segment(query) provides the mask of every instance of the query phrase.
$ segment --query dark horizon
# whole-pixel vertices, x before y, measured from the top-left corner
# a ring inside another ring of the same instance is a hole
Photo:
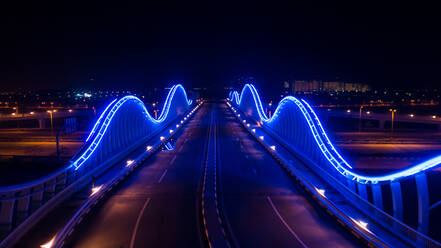
[[[12,11],[1,17],[3,31],[0,82],[3,89],[27,88],[34,89],[78,88],[126,88],[163,87],[176,81],[184,83],[188,87],[211,86],[229,86],[228,82],[240,76],[253,77],[260,86],[267,88],[280,88],[282,81],[299,79],[336,80],[365,83],[375,88],[433,88],[439,85],[439,70],[441,66],[441,35],[439,31],[441,18],[433,7],[405,5],[376,6],[372,5],[272,6],[243,5],[231,7],[185,6],[174,6],[169,8],[143,7],[110,7],[96,8],[90,7],[85,11],[51,9],[26,11]]]

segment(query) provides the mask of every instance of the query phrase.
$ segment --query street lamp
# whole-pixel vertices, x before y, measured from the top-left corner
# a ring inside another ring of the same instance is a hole
[[[53,129],[53,111],[50,110],[46,111],[50,114],[51,128],[52,131]]]
[[[394,116],[397,111],[396,109],[389,109],[389,110],[391,113],[391,130],[393,133],[394,125]]]
[[[359,114],[359,132],[361,132],[362,122],[362,110],[364,106],[362,105],[360,105]]]

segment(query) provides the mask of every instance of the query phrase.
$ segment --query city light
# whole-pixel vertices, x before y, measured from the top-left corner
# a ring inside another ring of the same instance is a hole
[[[256,129],[253,128],[252,131],[254,134],[256,131]]]
[[[146,149],[148,151],[150,151],[152,148],[152,146],[147,146]]]
[[[102,186],[102,185],[94,187],[91,189],[91,193],[90,196],[92,196],[99,192],[101,190]]]
[[[252,93],[252,100],[254,100],[254,104],[257,109],[257,113],[260,118],[259,122],[264,122],[269,123],[275,121],[282,112],[281,109],[288,109],[284,105],[294,103],[301,111],[317,144],[323,155],[334,167],[337,170],[346,177],[357,182],[365,184],[370,183],[375,184],[381,182],[397,180],[429,169],[441,164],[441,155],[405,169],[389,174],[377,176],[362,175],[354,172],[349,164],[345,161],[334,147],[323,128],[319,119],[309,104],[304,100],[300,101],[296,98],[292,96],[287,96],[280,101],[273,116],[269,119],[263,110],[262,104],[258,93],[254,86],[250,84],[247,84],[243,87],[241,97],[237,91],[232,93],[232,100],[236,105],[241,107],[242,97],[247,89]],[[397,112],[396,108],[389,110],[393,113]]]
[[[250,127],[250,124],[248,123],[245,125],[248,127]]]
[[[127,168],[128,167],[134,163],[134,160],[127,160],[126,163]]]
[[[410,114],[410,116],[409,114],[410,118],[414,118],[414,114]]]
[[[356,220],[353,218],[351,218],[356,224],[365,230],[369,232],[371,231],[368,228],[368,223],[362,220]]]
[[[365,113],[369,115],[369,114],[372,112],[368,111]]]
[[[161,136],[160,139],[162,141],[166,138],[163,136]]]
[[[171,128],[169,131],[170,134],[174,132],[173,131]]]
[[[184,121],[181,120],[180,122],[182,125]]]
[[[273,145],[274,146],[270,146],[271,150],[275,151],[276,149],[277,148]],[[261,137],[262,137],[262,136],[261,135]]]
[[[325,191],[326,190],[322,189],[315,188],[316,190],[321,196],[325,197]]]
[[[71,109],[69,109],[68,112],[71,113],[74,111]]]
[[[177,123],[176,128],[179,128],[180,125],[178,124]]]
[[[246,120],[243,120],[243,123],[246,123]]]
[[[12,116],[15,116],[17,114],[15,113],[11,113]]]
[[[259,139],[262,140],[264,139],[264,136],[259,136]]]
[[[53,245],[53,243],[55,239],[55,238],[54,236],[51,240],[46,243],[42,245],[39,246],[42,248],[51,248]]]
[[[34,114],[33,110],[31,113],[30,111],[30,115],[34,115]]]
[[[432,119],[436,119],[436,115],[434,115],[433,114]]]
[[[345,112],[350,113],[352,111],[349,109]]]

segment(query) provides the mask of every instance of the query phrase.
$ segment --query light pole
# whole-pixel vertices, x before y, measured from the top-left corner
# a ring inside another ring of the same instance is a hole
[[[155,114],[155,119],[157,119],[157,114],[158,110],[155,109],[153,111]],[[152,104],[153,108],[157,107],[156,106],[156,103],[154,103]]]
[[[394,116],[397,111],[396,109],[389,109],[389,110],[391,113],[391,130],[393,133],[394,127]]]
[[[362,105],[360,105],[359,114],[359,132],[361,132],[362,124],[362,110],[364,106]]]
[[[51,131],[53,131],[53,111],[49,110],[47,111],[50,115],[51,127]]]

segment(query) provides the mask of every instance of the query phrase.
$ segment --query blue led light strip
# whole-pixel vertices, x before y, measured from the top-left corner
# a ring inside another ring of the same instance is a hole
[[[106,108],[103,113],[98,120],[93,129],[87,140],[88,140],[92,137],[94,137],[92,142],[83,153],[74,161],[72,163],[76,170],[81,167],[82,164],[89,159],[99,145],[103,137],[113,118],[117,112],[120,107],[124,105],[127,101],[132,100],[139,104],[142,108],[146,118],[154,124],[160,124],[165,120],[168,115],[172,101],[177,90],[180,89],[184,94],[187,104],[190,105],[192,101],[188,101],[187,95],[182,85],[178,84],[173,86],[170,90],[168,94],[164,105],[161,113],[158,119],[156,119],[150,115],[146,108],[145,104],[138,98],[134,96],[129,95],[124,97],[120,99],[115,103],[113,103],[117,100],[112,101]],[[100,126],[100,122],[104,119],[103,123]],[[98,133],[96,128],[100,127]],[[108,110],[111,105],[112,107]]]
[[[259,94],[252,84],[246,84],[243,88],[241,94],[236,91],[230,92],[229,96],[232,102],[239,106],[241,105],[245,90],[249,90],[252,94],[254,103],[261,121],[265,123],[269,123],[277,119],[278,115],[287,111],[282,111],[284,105],[294,103],[301,111],[319,148],[323,154],[332,165],[338,171],[343,175],[353,180],[355,180],[361,183],[369,183],[388,182],[402,179],[402,178],[414,175],[421,172],[435,167],[441,165],[441,155],[435,157],[406,169],[393,173],[377,176],[371,176],[361,175],[353,172],[352,168],[338,152],[328,137],[319,119],[310,105],[304,100],[300,101],[296,98],[292,96],[287,96],[280,101],[272,117],[268,118],[263,109]]]
[[[95,124],[92,130],[89,134],[89,135],[86,140],[86,143],[90,138],[91,137],[92,137],[96,131],[96,130],[101,122],[101,121],[106,114],[107,114],[107,111],[113,104],[117,99],[114,99],[111,103],[107,105],[107,106],[101,115],[98,120]]]

